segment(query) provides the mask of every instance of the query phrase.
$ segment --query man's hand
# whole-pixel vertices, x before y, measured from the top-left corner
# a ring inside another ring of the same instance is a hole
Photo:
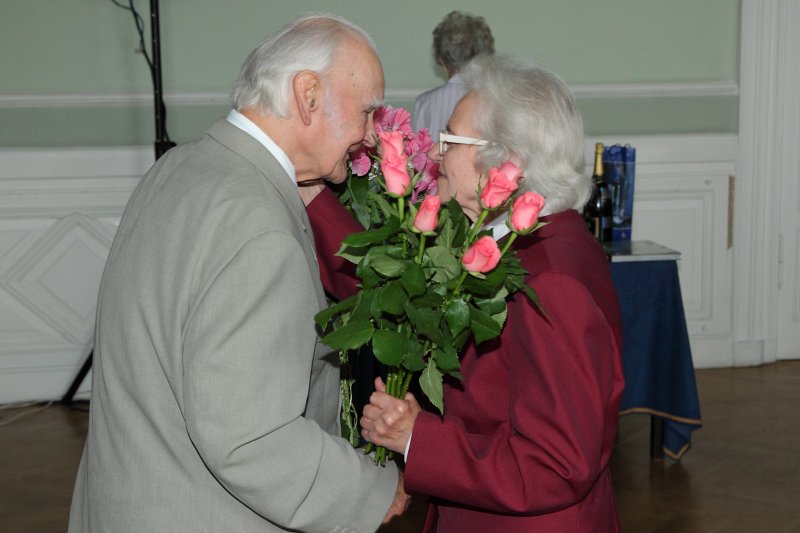
[[[398,481],[397,490],[393,501],[382,523],[385,524],[391,521],[392,519],[401,515],[406,511],[411,501],[411,495],[405,492],[404,485],[404,476],[402,470],[398,469]]]

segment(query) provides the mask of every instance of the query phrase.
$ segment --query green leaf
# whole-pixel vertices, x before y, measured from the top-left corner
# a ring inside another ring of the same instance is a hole
[[[439,328],[442,318],[442,313],[431,309],[416,307],[413,303],[408,302],[405,307],[406,314],[414,327],[417,333],[426,337],[435,343],[440,346],[444,344],[442,334]]]
[[[364,256],[368,253],[368,248],[358,248],[342,245],[340,249],[337,251],[336,255],[341,257],[352,263],[357,264],[361,261]]]
[[[506,298],[509,294],[507,289],[502,286],[494,297],[487,299],[476,299],[475,302],[480,309],[491,315],[501,313],[506,310],[507,306]]]
[[[375,207],[376,213],[379,211],[382,214],[378,215],[376,214],[376,218],[380,218],[387,221],[393,217],[397,217],[399,216],[395,207],[387,201],[387,197],[382,193],[373,193],[370,194],[370,199]]]
[[[357,301],[357,296],[353,296],[332,305],[316,314],[314,318],[316,323],[320,328],[324,329],[333,317],[346,311],[353,307]]]
[[[420,376],[419,381],[422,390],[433,405],[437,407],[442,414],[443,412],[443,381],[441,372],[437,368],[433,358],[430,358],[427,366],[422,372]]]
[[[454,234],[453,223],[447,210],[441,210],[440,215],[437,236],[435,240],[435,245],[447,247],[450,247]]]
[[[367,196],[369,189],[369,180],[367,176],[353,176],[346,181],[347,188],[352,196],[352,202],[363,205],[367,203]]]
[[[397,332],[389,330],[376,330],[373,336],[372,343],[373,354],[382,363],[389,366],[396,366],[400,365],[411,347],[409,344],[410,339]]]
[[[378,291],[377,297],[373,303],[372,311],[374,316],[379,311],[394,315],[399,315],[403,313],[408,297],[400,282],[394,281],[388,283]]]
[[[335,350],[350,350],[358,348],[367,343],[372,337],[374,329],[370,321],[352,321],[347,324],[335,330],[321,339],[322,343]]]
[[[442,246],[435,246],[428,249],[427,253],[434,267],[434,273],[432,277],[433,281],[440,283],[445,283],[450,280],[454,279],[460,275],[462,268],[459,260],[449,248]]]
[[[540,302],[536,293],[530,286],[526,285],[523,288],[523,290],[529,298],[536,306],[547,318],[551,318],[550,313],[544,308]]]
[[[457,370],[450,370],[452,371],[447,371],[447,374],[463,382],[464,378],[462,374]]]
[[[476,345],[484,341],[495,337],[499,335],[501,331],[500,325],[487,313],[475,307],[470,307],[471,329],[474,335]]]
[[[403,286],[410,296],[416,296],[424,294],[427,289],[425,274],[421,266],[416,263],[411,263],[401,277],[400,280]]]
[[[451,335],[455,337],[462,331],[469,326],[470,318],[469,306],[464,299],[459,298],[450,302],[445,310],[445,319],[449,327]]]
[[[443,297],[435,292],[429,291],[424,294],[417,297],[412,298],[411,302],[415,307],[422,308],[438,309],[443,301]]]
[[[425,350],[424,346],[410,339],[409,340],[415,347],[407,353],[402,365],[411,372],[418,372],[424,369],[426,365],[424,358]]]
[[[346,237],[342,240],[343,245],[359,248],[365,247],[383,242],[393,235],[399,229],[399,222],[395,219],[389,219],[385,225],[378,228],[351,234]]]
[[[502,311],[491,315],[493,319],[497,322],[500,327],[501,331],[503,327],[507,318],[507,307],[505,307]]]
[[[361,280],[361,287],[365,289],[373,288],[379,285],[384,279],[372,268],[367,264],[362,263],[357,269],[356,274]]]
[[[507,256],[503,258],[503,262],[506,266],[507,273],[504,282],[506,288],[512,293],[513,293],[523,288],[528,273],[521,265],[518,259],[512,256],[510,257]]]
[[[398,259],[385,254],[375,256],[371,259],[370,264],[371,267],[380,274],[386,277],[395,278],[403,274],[409,266],[411,262],[410,260]]]
[[[466,238],[470,225],[470,221],[463,212],[463,210],[455,199],[452,199],[447,202],[446,207],[450,214],[450,218],[453,222],[453,234],[450,246],[457,249],[461,249],[464,246]]]
[[[470,339],[471,330],[466,329],[463,331],[453,339],[452,346],[456,351],[460,352],[466,343]]]
[[[486,281],[493,287],[492,294],[497,290],[504,285],[507,274],[507,267],[504,262],[500,262],[494,269],[485,274]]]
[[[458,370],[460,367],[460,361],[456,352],[452,349],[443,350],[441,349],[432,350],[432,355],[438,367],[442,370],[448,371],[453,370]]]
[[[369,320],[372,315],[372,303],[376,297],[379,289],[362,289],[357,296],[357,301],[351,313],[350,321],[357,321]]]
[[[494,285],[483,279],[473,276],[467,276],[463,284],[463,287],[465,291],[474,295],[477,297],[491,297],[496,293],[497,289]]]

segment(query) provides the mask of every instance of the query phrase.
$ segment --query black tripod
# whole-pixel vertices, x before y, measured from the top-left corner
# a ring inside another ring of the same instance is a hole
[[[163,100],[161,66],[159,15],[158,0],[150,0],[151,22],[152,62],[148,59],[152,76],[154,89],[154,106],[156,137],[154,144],[155,152],[155,158],[158,159],[171,148],[175,146],[174,142],[170,141],[166,131],[166,108]],[[73,400],[75,394],[85,378],[92,365],[93,353],[93,348],[87,356],[77,375],[62,398],[62,403],[69,405]],[[134,13],[134,17],[138,19],[138,15],[134,10],[131,2],[131,9]]]

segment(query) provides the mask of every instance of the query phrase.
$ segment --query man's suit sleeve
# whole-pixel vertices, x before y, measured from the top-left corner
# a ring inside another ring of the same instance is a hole
[[[283,528],[304,531],[371,531],[378,527],[394,496],[397,480],[396,467],[378,468],[341,438],[327,434],[314,421],[304,418],[316,337],[312,316],[319,305],[309,269],[296,267],[307,262],[296,238],[281,232],[266,232],[247,242],[196,298],[184,330],[184,402],[187,431],[207,467],[227,490],[255,512]]]
[[[336,255],[344,238],[350,234],[365,230],[342,205],[331,190],[327,187],[307,206],[307,212],[314,236],[322,283],[327,293],[336,299],[341,300],[353,295],[357,292],[359,280],[355,274],[355,265],[348,261]]]
[[[526,304],[517,305],[514,314],[510,311],[500,344],[507,347],[509,382],[509,413],[506,421],[491,432],[471,432],[460,418],[421,413],[416,421],[408,454],[404,482],[408,490],[495,512],[527,514],[549,512],[574,504],[589,491],[605,467],[601,455],[607,427],[617,427],[606,419],[608,405],[614,389],[613,354],[617,351],[611,328],[587,289],[568,275],[546,274],[532,284],[549,315],[549,320]],[[504,354],[488,352],[479,357],[502,358]]]

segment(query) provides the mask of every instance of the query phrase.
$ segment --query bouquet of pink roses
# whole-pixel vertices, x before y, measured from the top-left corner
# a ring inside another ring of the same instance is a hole
[[[419,385],[432,404],[443,412],[443,376],[447,374],[461,379],[459,353],[470,338],[479,343],[499,335],[505,323],[508,295],[523,289],[537,306],[535,292],[523,282],[527,273],[508,249],[518,234],[527,234],[542,226],[537,217],[545,202],[541,196],[528,192],[513,200],[507,223],[512,232],[501,250],[489,231],[480,229],[488,214],[507,209],[521,177],[521,170],[509,162],[489,171],[488,182],[480,192],[482,214],[473,226],[454,199],[442,206],[434,188],[438,165],[425,155],[433,143],[426,131],[411,133],[407,111],[384,109],[376,111],[377,148],[357,153],[351,161],[352,175],[341,199],[367,230],[347,236],[337,254],[356,264],[361,283],[359,293],[316,314],[319,327],[334,327],[321,341],[344,354],[370,343],[374,356],[389,368],[386,384],[387,393],[403,398],[414,375],[419,374]],[[376,449],[376,463],[385,464],[386,449]]]

